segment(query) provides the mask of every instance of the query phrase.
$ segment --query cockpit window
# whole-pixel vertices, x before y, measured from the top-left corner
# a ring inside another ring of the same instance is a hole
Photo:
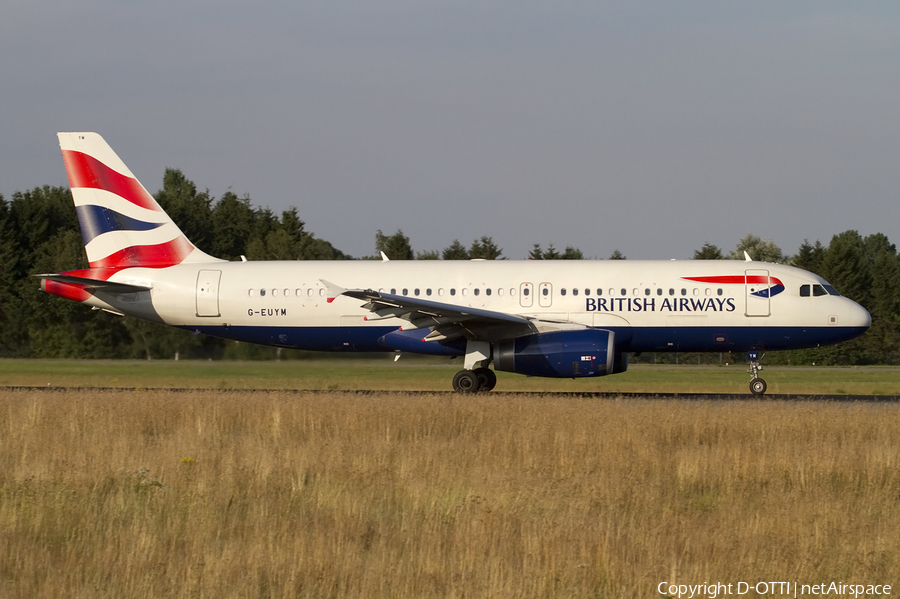
[[[814,285],[802,285],[800,288],[800,297],[807,297],[814,296],[818,297],[828,295],[840,296],[833,286],[827,285],[812,284]]]

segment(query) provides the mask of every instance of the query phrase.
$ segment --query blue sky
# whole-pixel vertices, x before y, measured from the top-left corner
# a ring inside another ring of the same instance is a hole
[[[4,82],[4,115],[0,122],[0,191],[4,196],[39,185],[67,185],[55,131],[94,130],[102,134],[152,193],[160,188],[165,167],[175,167],[217,197],[229,189],[277,212],[296,205],[309,230],[355,256],[374,253],[374,232],[404,230],[417,250],[443,249],[457,237],[465,244],[489,234],[509,258],[524,258],[533,244],[579,247],[587,256],[606,258],[617,248],[632,259],[688,258],[707,241],[728,251],[749,231],[793,253],[804,239],[827,241],[841,231],[880,232],[900,243],[900,69],[900,6],[887,2],[498,2],[217,2],[84,0],[75,3],[11,0],[0,19],[0,74]]]

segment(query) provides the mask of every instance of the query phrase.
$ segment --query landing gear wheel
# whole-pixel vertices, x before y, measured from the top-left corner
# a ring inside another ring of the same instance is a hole
[[[473,371],[478,378],[479,386],[478,391],[483,392],[487,392],[492,390],[496,386],[497,380],[496,374],[489,368],[478,368]]]
[[[759,378],[753,378],[750,383],[750,390],[752,394],[756,395],[760,395],[764,394],[767,388],[767,384],[763,379]]]
[[[471,370],[461,370],[453,377],[453,387],[455,391],[462,393],[474,393],[478,391],[480,386],[479,378],[475,372]]]

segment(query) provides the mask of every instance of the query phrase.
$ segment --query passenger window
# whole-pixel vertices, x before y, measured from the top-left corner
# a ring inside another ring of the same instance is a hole
[[[504,289],[502,288],[498,288],[498,296],[503,296],[504,294]]]
[[[580,291],[576,288],[573,288],[572,294],[574,295],[572,296],[578,296],[579,292]]]
[[[660,296],[663,294],[663,290],[662,288],[658,288],[657,291],[657,295]]]
[[[563,296],[565,296],[567,292],[565,287],[560,289],[560,294]]]
[[[622,296],[626,296],[627,294],[627,290],[624,288],[621,289],[621,294]]]
[[[516,294],[516,290],[515,288],[511,288],[510,291],[510,296],[515,296]]]
[[[527,286],[523,290],[523,295],[525,296],[529,296],[530,290]]]
[[[479,288],[476,287],[474,290],[474,295],[477,296],[481,293],[480,292]]]
[[[717,290],[717,294],[718,296],[722,296],[723,294],[723,290],[722,288],[718,288]]]
[[[650,288],[645,288],[645,296],[647,296],[651,295],[651,291]]]
[[[456,290],[455,288],[451,288],[450,290],[450,294],[451,296],[455,296],[456,294]]]
[[[443,288],[439,288],[438,291],[438,296],[442,296],[444,295],[444,291]]]
[[[800,288],[800,296],[803,297],[810,297],[810,285],[802,285]]]
[[[272,292],[271,291],[273,297],[277,297],[278,294],[278,290],[277,289],[273,289]]]
[[[391,288],[390,292],[392,295],[396,295],[396,288]]]
[[[670,296],[674,296],[675,295],[675,291],[674,288],[670,288],[669,290],[669,294]]]
[[[638,288],[634,288],[633,290],[633,294],[634,296],[638,296],[639,294],[639,290]]]
[[[312,297],[314,292],[312,288],[308,288],[307,291],[307,295],[310,297]]]
[[[699,296],[699,290],[698,288],[694,288],[693,291],[693,295],[696,296],[694,297]]]
[[[590,289],[588,288],[587,287],[584,291],[584,293],[586,296],[590,296]]]
[[[260,289],[260,296],[265,296],[266,294],[266,290],[264,289]]]
[[[290,290],[288,289],[284,289],[283,293],[285,297],[288,297],[290,294]]]
[[[682,296],[686,296],[687,294],[687,290],[684,288],[681,289],[681,294]]]
[[[708,297],[712,295],[712,291],[710,288],[706,288],[705,291],[705,295]]]
[[[542,295],[546,297],[549,293],[549,291],[546,287],[542,289]]]
[[[326,294],[326,290],[323,288],[319,290],[319,296],[324,297]]]
[[[463,296],[467,296],[467,288],[463,288],[461,291],[461,293]]]
[[[254,297],[255,293],[255,291],[254,289],[250,289],[248,290],[248,294],[250,297]]]
[[[611,288],[609,290],[609,295],[611,296],[615,296],[615,290]]]
[[[408,294],[408,288],[404,288],[402,291],[402,295],[407,296]]]
[[[489,296],[490,296],[492,292],[490,288],[487,288],[485,291],[486,295]]]
[[[419,296],[420,294],[420,290],[421,289],[418,288],[414,289],[414,294],[415,296]]]
[[[602,297],[603,293],[601,288],[597,288],[597,295]]]
[[[429,287],[427,290],[426,288],[426,294],[427,296],[431,296],[432,295],[432,291]]]
[[[302,296],[302,290],[300,289],[296,289],[295,291],[295,295],[298,297]]]

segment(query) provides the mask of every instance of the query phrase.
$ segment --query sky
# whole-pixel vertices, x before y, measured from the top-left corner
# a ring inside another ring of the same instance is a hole
[[[217,197],[230,190],[276,212],[296,206],[307,230],[353,256],[374,255],[375,232],[404,231],[417,251],[436,250],[489,235],[510,259],[525,258],[534,244],[579,247],[586,257],[607,258],[617,248],[630,259],[688,259],[708,241],[729,253],[747,232],[772,241],[791,255],[805,239],[828,243],[833,235],[853,228],[862,234],[883,233],[900,244],[900,4],[893,2],[576,1],[436,0],[328,1],[134,0],[7,0],[0,21],[0,80],[4,86],[0,124],[0,193],[5,197],[41,185],[68,185],[55,134],[59,131],[96,131],[102,135],[152,194],[162,186],[164,170],[171,166]]]

